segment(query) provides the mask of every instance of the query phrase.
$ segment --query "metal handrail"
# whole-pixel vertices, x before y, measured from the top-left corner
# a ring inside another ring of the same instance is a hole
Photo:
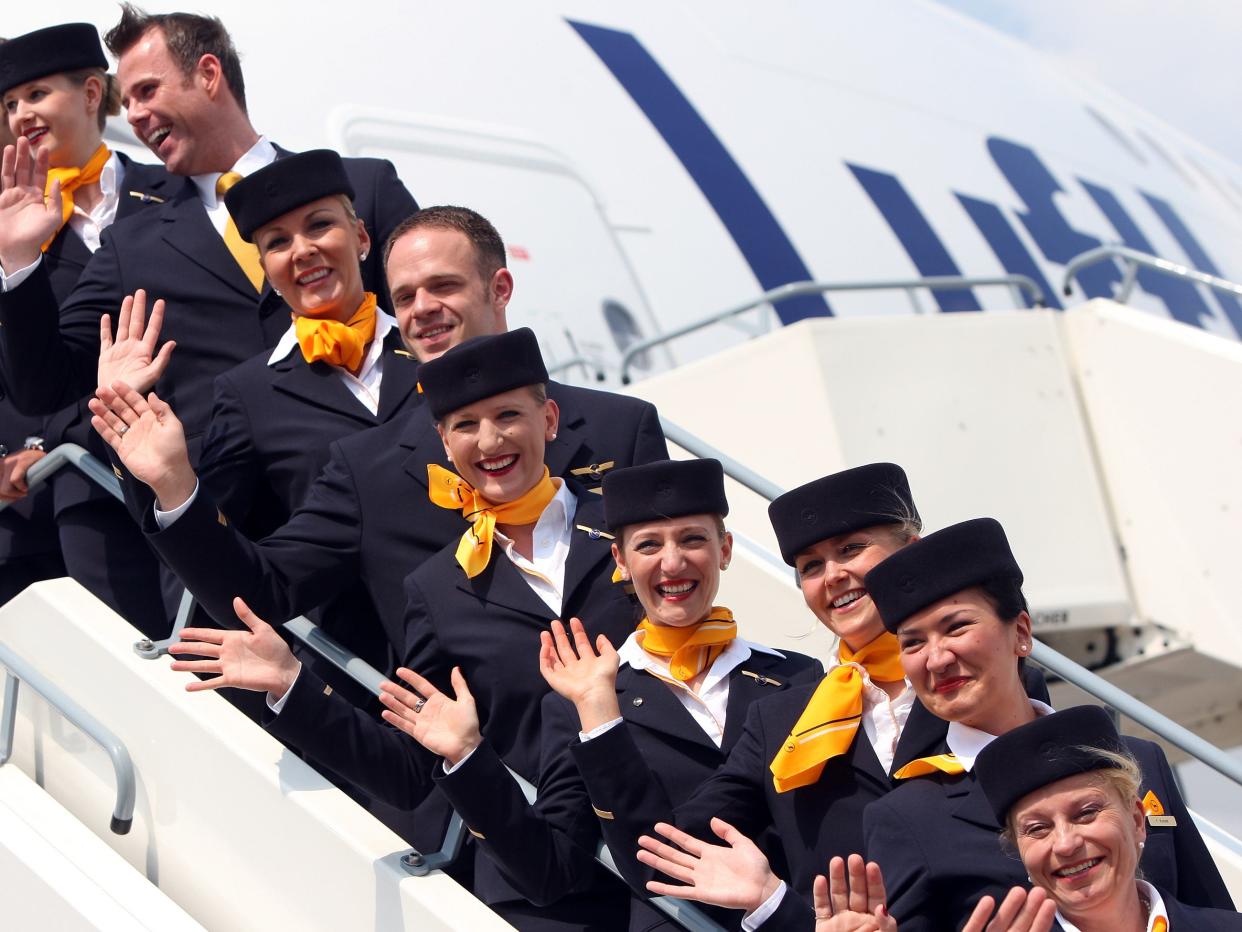
[[[626,348],[622,356],[620,367],[622,384],[629,384],[631,380],[629,371],[635,357],[654,347],[724,321],[758,307],[801,296],[834,292],[904,290],[909,294],[917,312],[923,311],[914,295],[916,289],[942,290],[989,286],[1006,286],[1029,295],[1035,307],[1045,307],[1046,298],[1041,287],[1030,277],[1018,273],[1000,276],[969,277],[965,276],[934,276],[911,279],[850,282],[819,282],[809,281],[788,283],[766,291],[756,298],[661,334],[637,342]]]
[[[102,463],[98,458],[79,445],[71,443],[63,443],[54,448],[30,467],[26,474],[27,489],[32,491],[48,481],[52,475],[67,465],[76,467],[94,482],[119,500],[124,499],[119,481],[110,468]],[[0,511],[14,502],[0,500]]]
[[[592,377],[600,383],[606,379],[606,375],[602,368],[597,361],[583,355],[576,355],[547,367],[549,378],[576,366],[581,366],[586,372],[588,377]]]
[[[20,683],[24,682],[80,730],[91,738],[107,753],[112,763],[116,779],[116,799],[110,824],[111,831],[119,835],[126,835],[132,827],[136,790],[136,781],[132,760],[126,747],[121,740],[68,696],[63,690],[4,644],[0,644],[0,665],[7,669],[3,710],[0,714],[0,765],[6,764],[12,755],[15,732],[17,704]]]
[[[1242,763],[1197,735],[1133,697],[1116,686],[1034,638],[1030,658],[1058,676],[1099,699],[1111,708],[1133,720],[1241,786],[1242,784]]]
[[[1127,265],[1124,279],[1114,295],[1114,300],[1124,304],[1132,293],[1139,266],[1144,267],[1168,276],[1190,280],[1217,290],[1242,297],[1242,284],[1202,272],[1182,264],[1120,245],[1104,245],[1084,252],[1070,260],[1065,269],[1063,288],[1064,294],[1069,297],[1072,293],[1073,281],[1083,269],[1107,260],[1122,259]]]

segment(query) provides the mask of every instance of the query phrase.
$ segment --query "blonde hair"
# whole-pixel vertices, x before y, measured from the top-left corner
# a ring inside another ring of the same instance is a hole
[[[90,77],[98,78],[102,84],[102,93],[97,118],[98,127],[101,132],[105,129],[108,117],[119,115],[121,110],[121,93],[119,83],[114,76],[99,68],[85,68],[63,73],[74,86],[83,87]]]

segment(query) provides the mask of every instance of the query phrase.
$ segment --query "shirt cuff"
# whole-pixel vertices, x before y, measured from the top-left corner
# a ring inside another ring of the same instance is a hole
[[[457,763],[450,766],[447,760],[442,760],[442,766],[445,774],[452,774],[466,763],[474,753],[479,749],[477,745],[460,759]]]
[[[196,497],[200,485],[196,479],[195,488],[185,502],[170,511],[162,511],[157,504],[154,508],[155,521],[160,530],[165,530],[173,524],[190,508]]]
[[[288,690],[278,699],[273,702],[270,691],[266,696],[267,706],[269,710],[278,716],[283,709],[296,684],[303,665],[299,662],[297,670]]]
[[[31,276],[38,267],[42,260],[42,255],[31,264],[7,276],[0,267],[0,293],[5,293],[17,288]]]
[[[624,720],[620,717],[602,724],[587,732],[579,732],[579,740],[584,743],[601,736],[619,724]]]
[[[741,921],[741,927],[744,932],[752,932],[763,924],[777,909],[782,901],[787,889],[786,883],[782,880],[777,888],[766,901],[752,912],[744,916]]]

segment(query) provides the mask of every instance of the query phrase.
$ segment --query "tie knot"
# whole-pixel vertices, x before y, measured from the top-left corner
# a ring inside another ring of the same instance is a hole
[[[223,197],[237,182],[241,181],[243,176],[239,173],[234,171],[230,171],[221,175],[217,182],[215,187],[217,196]]]

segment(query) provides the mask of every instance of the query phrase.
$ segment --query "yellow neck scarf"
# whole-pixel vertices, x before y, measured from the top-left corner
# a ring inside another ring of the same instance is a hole
[[[41,246],[45,252],[74,213],[74,193],[80,188],[98,183],[104,168],[111,156],[111,151],[102,143],[85,165],[81,167],[49,168],[45,190],[45,198],[50,196],[53,183],[59,179],[62,211],[62,218],[56,234]]]
[[[893,773],[894,779],[906,779],[940,772],[949,775],[955,775],[965,772],[965,768],[952,752],[917,759],[912,761]]]
[[[356,373],[361,365],[366,348],[375,336],[377,315],[377,300],[375,294],[366,291],[362,302],[352,317],[345,324],[337,320],[306,316],[295,316],[295,331],[304,358],[308,364],[321,360]]]
[[[770,767],[777,792],[781,793],[817,782],[828,759],[848,751],[860,724],[863,707],[863,669],[874,682],[896,682],[904,679],[897,638],[889,633],[884,633],[855,653],[842,642],[839,649],[840,664],[827,674],[815,691]]]
[[[461,536],[456,552],[456,558],[468,577],[473,578],[483,571],[490,561],[496,523],[521,525],[535,522],[556,494],[557,488],[545,466],[542,478],[534,487],[514,501],[495,505],[482,498],[472,486],[456,474],[435,464],[428,464],[429,499],[440,507],[461,511],[463,517],[473,525]]]
[[[707,618],[697,624],[685,627],[662,626],[654,624],[645,617],[638,626],[638,643],[647,652],[656,656],[670,658],[669,671],[676,680],[686,683],[710,666],[736,636],[737,626],[731,611],[724,607],[713,607]]]

